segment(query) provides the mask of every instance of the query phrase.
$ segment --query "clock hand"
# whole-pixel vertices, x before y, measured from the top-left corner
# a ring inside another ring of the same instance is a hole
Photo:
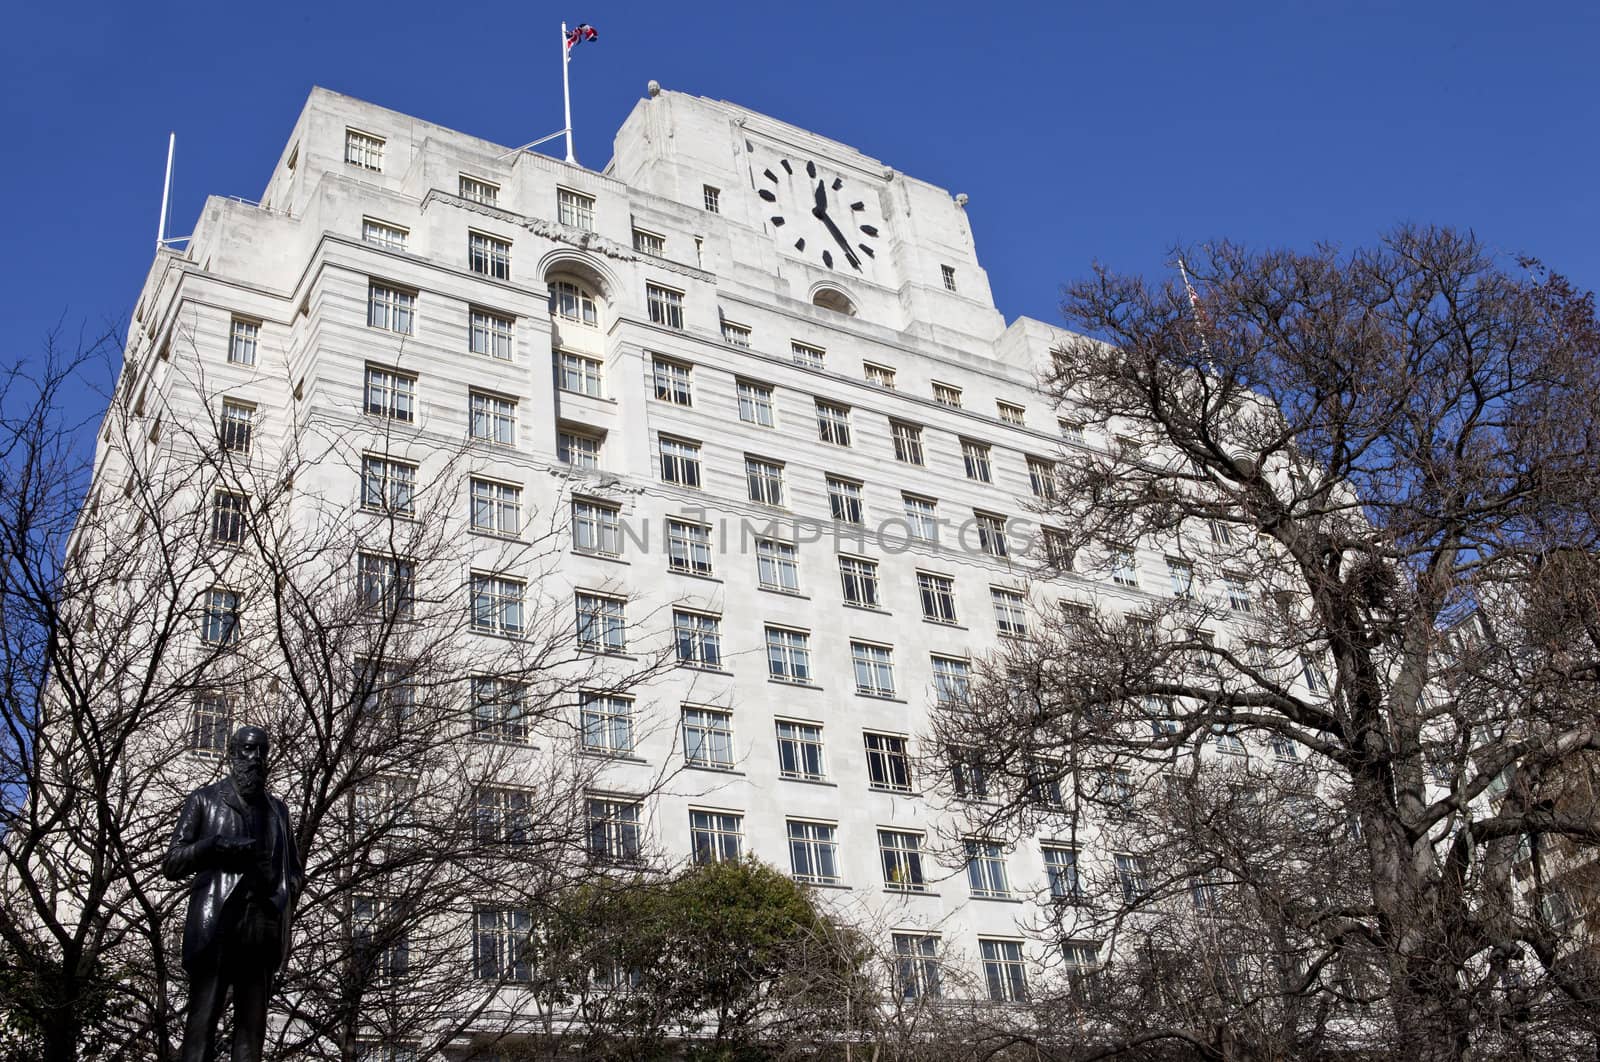
[[[861,267],[859,260],[850,246],[845,236],[825,211],[817,210],[814,214],[825,226],[841,248],[848,262],[860,272]]]
[[[823,180],[819,179],[816,186],[814,211],[819,217],[821,212],[826,212],[827,199],[825,185]]]

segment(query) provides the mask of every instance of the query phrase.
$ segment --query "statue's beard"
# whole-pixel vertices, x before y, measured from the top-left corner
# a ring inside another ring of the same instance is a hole
[[[264,789],[265,777],[265,766],[258,763],[241,763],[232,766],[232,779],[236,788],[242,796],[253,799],[261,795]]]

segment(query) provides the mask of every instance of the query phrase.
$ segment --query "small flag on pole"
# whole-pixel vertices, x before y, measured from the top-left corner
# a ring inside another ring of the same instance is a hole
[[[569,31],[566,37],[566,46],[569,51],[578,45],[586,41],[597,41],[598,37],[597,29],[586,23],[579,23]]]

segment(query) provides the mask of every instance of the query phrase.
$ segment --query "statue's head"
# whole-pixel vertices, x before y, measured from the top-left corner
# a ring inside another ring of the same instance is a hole
[[[253,798],[261,794],[264,790],[270,741],[265,729],[253,726],[246,726],[238,729],[229,739],[228,750],[232,780],[242,796]]]

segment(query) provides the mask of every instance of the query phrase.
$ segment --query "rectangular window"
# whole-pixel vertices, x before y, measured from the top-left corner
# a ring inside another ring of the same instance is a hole
[[[921,426],[892,420],[890,424],[896,459],[901,462],[919,466],[925,465]]]
[[[962,408],[962,388],[938,382],[933,382],[932,389],[934,400],[939,404],[952,408]]]
[[[1193,567],[1190,563],[1169,557],[1166,561],[1171,591],[1174,597],[1182,599],[1190,599],[1193,595],[1193,584],[1194,576]]]
[[[471,390],[469,394],[470,438],[506,446],[514,446],[516,442],[516,400],[508,397]]]
[[[1253,613],[1253,601],[1249,584],[1243,576],[1229,575],[1224,578],[1227,597],[1230,610],[1243,614]]]
[[[356,1043],[354,1062],[420,1062],[419,1045],[413,1043],[385,1041],[377,1042],[368,1041]]]
[[[406,228],[376,219],[362,218],[362,240],[366,242],[393,250],[405,251],[409,233]]]
[[[780,771],[780,775],[785,778],[812,781],[825,779],[825,766],[821,725],[778,721],[776,727]]]
[[[625,648],[624,599],[582,592],[576,592],[575,597],[578,644],[583,648],[605,652],[622,652]]]
[[[752,332],[750,327],[723,319],[721,323],[721,332],[723,340],[726,344],[743,349],[750,349]]]
[[[979,898],[1006,898],[1010,896],[1006,870],[1004,851],[999,843],[978,839],[969,839],[965,841],[967,875],[972,895]]]
[[[486,786],[478,786],[475,791],[474,816],[474,837],[479,844],[528,844],[532,829],[532,805],[531,794],[525,790]]]
[[[1058,810],[1066,807],[1061,784],[1063,768],[1060,763],[1031,757],[1027,764],[1028,786],[1028,795],[1031,802],[1039,807]]]
[[[980,549],[983,553],[1000,558],[1008,557],[1008,546],[1005,528],[1006,520],[1003,516],[975,511],[974,518],[978,533],[978,541]]]
[[[595,797],[589,797],[586,802],[588,826],[588,852],[592,861],[631,863],[641,859],[642,848],[641,804],[635,800]]]
[[[794,545],[761,538],[757,543],[758,582],[762,588],[792,594],[799,594],[796,554],[796,549]]]
[[[840,880],[837,857],[836,826],[832,824],[789,819],[786,823],[793,875],[797,881],[814,884],[837,884]]]
[[[721,670],[722,665],[720,642],[720,619],[716,616],[680,610],[673,610],[673,627],[678,661],[689,666]]]
[[[259,323],[235,317],[231,321],[230,339],[228,351],[228,362],[249,366],[255,364],[259,337]]]
[[[251,448],[255,407],[250,404],[225,399],[222,404],[222,409],[219,428],[219,440],[222,451],[248,456]]]
[[[665,243],[664,236],[635,227],[632,234],[634,251],[656,257],[664,257],[665,251]]]
[[[1211,519],[1206,521],[1212,544],[1223,546],[1228,546],[1232,544],[1232,534],[1228,524],[1216,519]]]
[[[1057,486],[1056,469],[1053,462],[1035,457],[1028,457],[1027,462],[1031,490],[1036,497],[1046,501],[1054,500],[1057,495]]]
[[[870,788],[903,793],[912,791],[907,739],[903,736],[866,732],[864,737]]]
[[[762,427],[770,428],[774,426],[773,401],[773,389],[767,385],[739,379],[737,386],[739,417],[742,422],[756,424]]]
[[[968,703],[970,692],[970,663],[965,659],[933,655],[931,659],[933,668],[935,700],[938,706],[948,708],[960,707]]]
[[[526,689],[523,683],[490,676],[473,676],[470,680],[470,691],[474,735],[482,740],[521,743],[528,742],[530,730],[526,712]]]
[[[655,399],[683,406],[692,406],[691,366],[658,356],[652,359],[652,374]]]
[[[414,604],[414,564],[391,556],[362,552],[357,557],[358,599],[362,609],[385,616],[410,617]]]
[[[229,491],[218,490],[213,495],[211,514],[211,540],[216,543],[236,546],[241,545],[245,542],[248,500],[245,495]]]
[[[414,495],[418,466],[412,463],[374,455],[362,455],[361,508],[369,510],[404,516],[413,516],[415,511]]]
[[[472,573],[470,579],[471,625],[477,632],[516,636],[524,632],[524,604],[525,584],[522,580],[491,573]]]
[[[511,360],[513,353],[513,322],[511,318],[483,310],[473,309],[469,311],[469,352],[486,355],[502,360]]]
[[[649,320],[654,324],[681,331],[684,327],[683,310],[683,292],[654,284],[647,284],[647,305]]]
[[[928,891],[928,884],[924,873],[921,844],[924,835],[915,832],[879,829],[877,833],[884,884],[886,888],[895,891],[920,892]]]
[[[559,430],[557,436],[557,454],[558,460],[575,468],[590,471],[598,470],[601,466],[601,454],[603,447],[603,441],[599,436],[568,430]]]
[[[591,196],[563,188],[558,188],[558,221],[563,225],[587,231],[594,231],[594,215],[595,199]]]
[[[487,908],[475,908],[473,943],[474,970],[478,979],[487,981],[521,983],[531,982],[533,975],[533,914],[530,910]]]
[[[368,326],[405,335],[413,334],[415,322],[416,294],[373,282],[369,287]]]
[[[1312,693],[1319,694],[1328,692],[1329,686],[1326,675],[1318,661],[1309,654],[1301,654],[1300,658],[1304,677],[1307,687]]]
[[[598,397],[602,397],[602,364],[599,360],[568,351],[559,351],[558,356],[558,385],[562,391]]]
[[[584,289],[569,281],[558,280],[551,283],[549,288],[551,313],[560,318],[591,327],[597,326],[598,322],[597,307],[593,297]]]
[[[820,370],[824,367],[825,352],[823,348],[798,341],[791,340],[791,353],[793,362],[804,367]]]
[[[988,445],[968,439],[961,439],[961,445],[966,477],[972,480],[987,483],[992,483],[991,452]]]
[[[1075,553],[1070,540],[1064,530],[1058,528],[1042,527],[1041,532],[1046,562],[1058,572],[1070,572],[1074,570]]]
[[[345,163],[380,173],[383,167],[384,138],[347,127],[345,139]]]
[[[398,921],[399,909],[395,904],[370,896],[357,895],[352,898],[352,956],[358,969],[368,972],[374,983],[387,983],[405,977],[409,971],[409,949],[408,934],[403,923]],[[404,1051],[403,1045],[394,1045],[391,1050]]]
[[[1078,850],[1068,846],[1044,844],[1042,850],[1051,900],[1072,904],[1081,903],[1084,898],[1078,863]]]
[[[1021,1003],[1027,1000],[1026,975],[1021,943],[1017,941],[980,938],[980,953],[988,999],[993,1002],[1004,1003]]]
[[[367,414],[409,423],[414,420],[415,410],[417,376],[369,365],[365,368],[364,383],[364,410]]]
[[[1115,872],[1123,901],[1130,903],[1145,899],[1150,893],[1150,876],[1146,860],[1142,857],[1125,854],[1114,854]]]
[[[710,529],[705,526],[670,519],[667,523],[667,537],[669,570],[686,574],[708,576],[712,574],[712,555]]]
[[[583,748],[588,751],[613,756],[630,754],[634,748],[634,704],[631,698],[592,692],[582,692],[580,696],[580,722]]]
[[[1296,743],[1291,739],[1282,735],[1274,734],[1269,736],[1269,745],[1273,752],[1276,759],[1281,763],[1293,763],[1298,761],[1298,752]]]
[[[220,755],[226,753],[227,743],[233,731],[233,703],[229,698],[220,694],[202,694],[196,698],[192,707],[189,746],[192,751]]]
[[[849,407],[817,399],[816,404],[819,438],[822,442],[844,447],[850,446],[850,432]]]
[[[868,696],[891,697],[895,692],[891,648],[868,643],[851,641],[851,650],[856,692]]]
[[[712,709],[685,706],[682,710],[682,727],[685,761],[689,766],[719,769],[733,769],[734,756],[731,713]]]
[[[886,389],[895,389],[896,369],[869,362],[864,362],[863,366],[865,378],[871,384]]]
[[[665,482],[698,489],[701,485],[700,447],[698,443],[661,436],[659,441],[661,478]]]
[[[841,555],[838,560],[844,601],[848,604],[868,608],[879,608],[878,564],[874,561]]]
[[[474,477],[469,479],[470,507],[470,522],[473,530],[510,537],[520,534],[520,509],[521,487]]]
[[[1098,961],[1099,945],[1093,942],[1067,941],[1062,944],[1063,966],[1067,976],[1069,996],[1079,1004],[1098,999],[1100,970]]]
[[[997,399],[997,411],[999,418],[1002,422],[1018,426],[1024,426],[1026,422],[1026,416],[1025,407]]]
[[[1134,798],[1134,787],[1132,774],[1127,768],[1107,768],[1099,770],[1096,776],[1094,798],[1106,806],[1108,811],[1113,814],[1125,814],[1131,810]]]
[[[749,499],[754,502],[780,507],[783,505],[783,464],[746,455],[745,464]]]
[[[933,544],[938,541],[938,523],[936,513],[937,502],[933,499],[903,493],[904,510],[909,539]]]
[[[966,800],[986,800],[989,795],[987,783],[987,770],[974,750],[953,749],[949,752],[953,791],[958,798]]]
[[[720,213],[720,189],[709,185],[703,185],[703,206],[706,211],[713,214]]]
[[[811,677],[809,662],[809,637],[806,632],[769,626],[764,628],[770,677],[779,681],[804,684],[810,683]]]
[[[460,198],[486,205],[493,206],[498,205],[499,186],[491,182],[464,174],[458,174],[458,191]]]
[[[957,623],[954,595],[954,584],[952,578],[925,572],[917,572],[917,580],[923,615],[926,620],[939,623],[952,624]]]
[[[1081,444],[1085,441],[1084,430],[1082,423],[1072,420],[1058,418],[1058,427],[1061,437],[1068,441]]]
[[[956,292],[957,288],[956,283],[955,268],[949,265],[940,265],[942,281],[945,290],[952,292]]]
[[[690,835],[692,860],[696,866],[722,862],[736,863],[740,861],[742,850],[742,816],[734,813],[690,810]]]
[[[829,497],[831,517],[834,521],[855,525],[862,525],[864,521],[861,486],[858,482],[827,476],[826,483]]]
[[[938,956],[938,937],[933,935],[896,933],[891,936],[895,955],[895,989],[902,999],[910,1001],[921,998],[938,999],[942,997],[941,971]]]
[[[1131,588],[1139,586],[1138,581],[1135,555],[1132,550],[1119,547],[1109,549],[1108,558],[1112,581],[1118,585]]]
[[[575,499],[572,503],[574,549],[579,551],[609,556],[620,556],[622,551],[622,540],[620,524],[620,511],[617,507],[585,499]]]
[[[469,231],[469,269],[475,273],[499,280],[510,280],[511,241],[474,231]]]

